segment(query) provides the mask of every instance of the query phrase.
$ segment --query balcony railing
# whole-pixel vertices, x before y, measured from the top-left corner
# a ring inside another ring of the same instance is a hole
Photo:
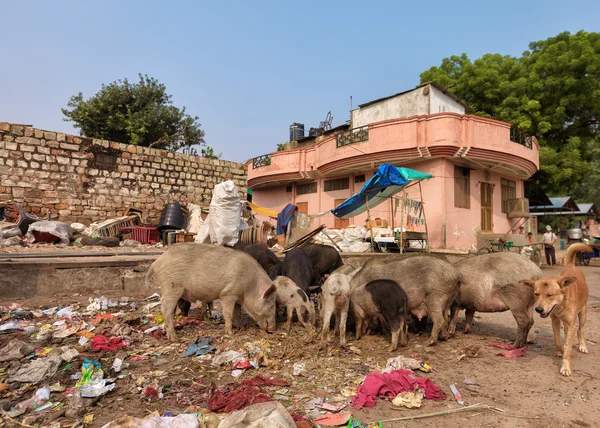
[[[510,132],[510,141],[520,144],[530,149],[532,149],[533,140],[532,137],[521,131],[517,128],[511,125]]]
[[[344,133],[338,134],[336,137],[336,148],[342,147],[346,145],[360,142],[367,141],[369,137],[368,126],[369,125],[353,129]]]
[[[253,158],[253,168],[256,169],[264,166],[268,166],[271,165],[271,154],[266,154]]]

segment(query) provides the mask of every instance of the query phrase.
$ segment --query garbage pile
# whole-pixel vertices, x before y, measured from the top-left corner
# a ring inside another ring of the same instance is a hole
[[[69,426],[142,427],[243,427],[254,423],[259,426],[299,427],[334,426],[360,423],[352,413],[354,409],[375,405],[378,397],[411,403],[426,399],[444,399],[444,393],[428,379],[414,376],[412,371],[430,373],[432,369],[423,361],[400,357],[387,361],[376,355],[356,357],[361,351],[354,347],[347,350],[336,349],[337,356],[321,353],[314,333],[291,336],[279,329],[274,335],[261,335],[258,329],[245,327],[231,338],[224,336],[224,324],[219,302],[215,303],[210,319],[202,319],[201,308],[193,308],[187,318],[176,314],[176,328],[183,339],[180,343],[171,343],[165,339],[159,295],[143,298],[92,296],[87,301],[58,306],[26,307],[16,303],[0,307],[0,419],[7,423],[53,427]],[[383,383],[396,385],[393,390],[384,388]]]

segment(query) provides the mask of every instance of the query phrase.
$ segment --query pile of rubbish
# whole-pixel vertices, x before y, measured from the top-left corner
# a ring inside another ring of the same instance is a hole
[[[172,344],[165,337],[159,296],[155,294],[144,299],[92,297],[87,301],[61,306],[26,307],[16,303],[0,307],[0,420],[53,427],[89,425],[111,427],[241,427],[250,425],[287,427],[360,426],[351,410],[375,405],[379,398],[390,400],[397,406],[418,407],[423,399],[439,400],[445,397],[444,392],[427,378],[414,376],[413,372],[431,373],[431,367],[417,359],[401,357],[390,358],[383,369],[376,364],[357,370],[352,356],[341,354],[338,364],[331,364],[330,359],[317,359],[312,337],[308,337],[302,350],[283,332],[261,338],[255,329],[244,329],[232,338],[223,338],[223,319],[219,302],[215,303],[210,319],[203,319],[200,308],[193,308],[188,317],[176,316],[175,327],[186,341]],[[345,372],[341,385],[338,376]],[[128,416],[115,418],[115,414]]]

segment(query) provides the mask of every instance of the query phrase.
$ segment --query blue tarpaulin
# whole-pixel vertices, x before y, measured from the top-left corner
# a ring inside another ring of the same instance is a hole
[[[382,164],[374,175],[365,184],[359,192],[336,207],[331,211],[335,216],[341,218],[350,218],[367,211],[367,198],[370,209],[376,206],[403,189],[409,182],[419,180],[432,178],[432,175],[406,168],[398,167],[388,164]]]

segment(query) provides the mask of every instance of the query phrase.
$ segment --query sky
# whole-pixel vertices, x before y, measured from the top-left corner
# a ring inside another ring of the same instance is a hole
[[[355,105],[416,87],[421,73],[450,55],[466,53],[473,59],[489,52],[520,56],[531,41],[542,40],[564,31],[600,31],[600,2],[596,0],[530,0],[494,2],[457,0],[419,2],[393,1],[201,1],[70,1],[0,0],[0,121],[30,124],[37,128],[79,134],[70,122],[65,122],[61,111],[72,95],[82,92],[85,99],[96,93],[102,84],[125,78],[136,80],[139,73],[146,74],[165,84],[176,107],[185,106],[189,115],[198,116],[208,142],[223,159],[241,162],[276,150],[277,144],[289,140],[289,126],[295,121],[314,128],[332,111],[334,127],[348,121],[351,95]]]

